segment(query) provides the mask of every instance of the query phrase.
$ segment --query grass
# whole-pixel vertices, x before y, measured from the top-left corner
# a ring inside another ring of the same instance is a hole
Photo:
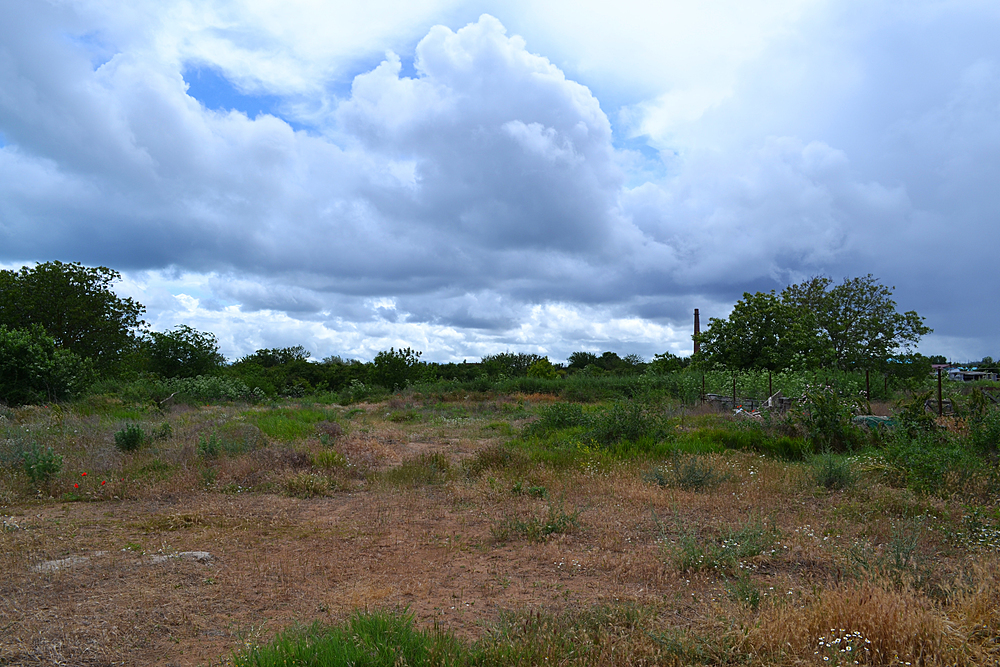
[[[744,664],[759,667],[844,663],[845,656],[861,656],[870,664],[993,665],[1000,631],[1000,506],[990,487],[991,460],[969,454],[984,451],[988,419],[975,439],[958,431],[900,437],[851,456],[815,454],[781,425],[738,422],[725,415],[651,401],[636,382],[634,404],[558,400],[552,394],[402,394],[376,404],[357,404],[349,411],[317,403],[150,408],[105,399],[60,406],[6,409],[0,422],[0,629],[0,664],[116,663],[281,664],[626,665]],[[61,461],[41,489],[23,465],[31,448]],[[145,435],[143,446],[130,450],[115,445],[124,424],[135,425]],[[211,551],[208,565],[176,557],[186,551]],[[40,573],[34,566],[72,558],[73,567]]]

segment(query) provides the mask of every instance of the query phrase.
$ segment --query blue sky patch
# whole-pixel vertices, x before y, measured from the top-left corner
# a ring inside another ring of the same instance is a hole
[[[241,93],[219,70],[209,67],[191,67],[184,70],[183,77],[188,86],[187,94],[201,103],[208,109],[225,111],[234,110],[244,113],[252,120],[261,114],[269,114],[284,120],[280,112],[281,98],[274,95],[257,95]]]

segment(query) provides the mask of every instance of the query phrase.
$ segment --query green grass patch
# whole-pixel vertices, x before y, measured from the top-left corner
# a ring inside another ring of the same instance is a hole
[[[400,665],[456,665],[471,664],[472,655],[469,647],[450,634],[434,630],[416,630],[412,615],[400,611],[377,611],[356,612],[342,625],[328,626],[317,623],[306,627],[294,627],[279,634],[269,643],[232,656],[235,667],[279,667],[353,665],[360,667],[394,667]]]
[[[337,415],[335,411],[315,408],[286,408],[259,412],[255,411],[247,412],[243,415],[248,422],[254,425],[267,436],[283,442],[290,442],[308,437],[314,433],[316,423],[323,421],[334,421]]]

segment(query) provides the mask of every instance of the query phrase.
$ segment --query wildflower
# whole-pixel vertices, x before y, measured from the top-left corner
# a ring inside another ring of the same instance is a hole
[[[82,476],[84,477],[87,476],[87,472],[82,472],[81,475]]]
[[[106,485],[106,481],[102,480],[101,484],[102,486]]]
[[[74,483],[74,488],[79,488],[79,484],[78,483]]]

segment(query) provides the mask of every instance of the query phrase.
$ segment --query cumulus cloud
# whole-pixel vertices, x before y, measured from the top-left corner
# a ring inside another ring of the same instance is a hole
[[[995,240],[993,183],[1000,174],[998,49],[976,39],[929,75],[935,92],[930,95],[886,46],[917,32],[928,39],[906,42],[907,54],[927,52],[941,9],[920,1],[913,15],[867,8],[863,20],[819,2],[763,3],[716,15],[674,5],[648,15],[626,2],[622,23],[600,11],[569,13],[563,23],[537,22],[554,9],[515,4],[512,19],[554,52],[550,58],[488,13],[456,28],[433,24],[432,16],[467,14],[485,2],[425,2],[360,9],[303,3],[296,12],[274,2],[137,3],[125,11],[104,2],[36,3],[12,0],[0,39],[0,261],[77,260],[126,270],[132,295],[149,306],[155,326],[183,322],[217,331],[231,357],[264,346],[310,343],[318,354],[371,355],[383,346],[411,345],[448,359],[510,348],[544,351],[559,359],[586,344],[642,353],[691,349],[687,322],[692,307],[720,317],[744,290],[772,288],[822,272],[838,277],[872,272],[899,288],[900,304],[945,321],[973,301],[931,289],[945,274],[934,268],[943,242]],[[195,68],[210,68],[232,96],[265,94],[276,100],[271,113],[252,114],[200,102],[184,77]],[[622,106],[608,108],[565,68],[609,91]],[[954,345],[959,329],[931,321]],[[656,41],[657,28],[667,25],[672,39]],[[612,58],[615,48],[624,48],[636,58]],[[983,279],[970,292],[986,297]],[[593,40],[605,25],[608,41]]]

